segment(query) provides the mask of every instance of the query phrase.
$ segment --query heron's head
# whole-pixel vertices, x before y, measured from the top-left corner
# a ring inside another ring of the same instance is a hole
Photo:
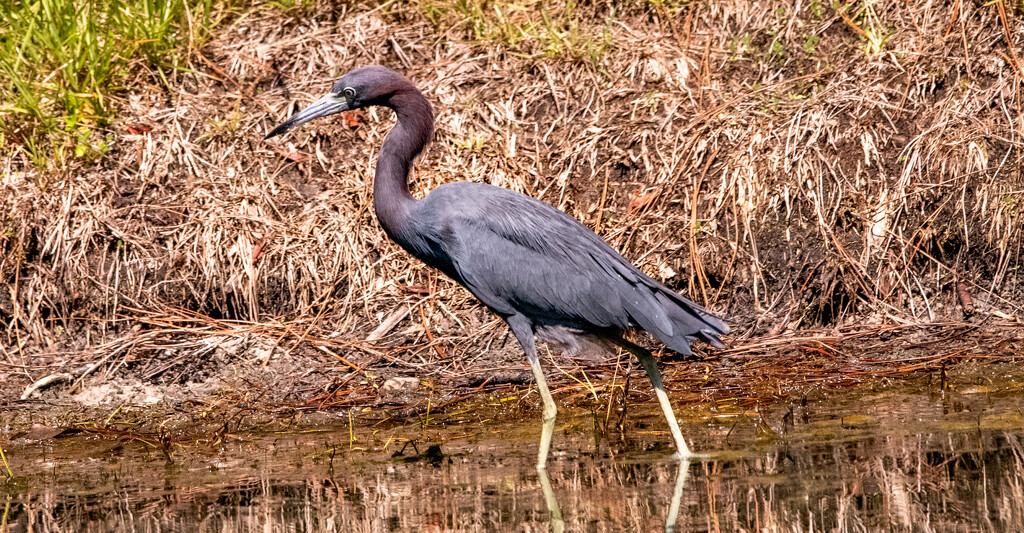
[[[379,65],[370,65],[350,71],[338,80],[327,95],[297,113],[268,133],[266,139],[285,133],[295,127],[317,118],[324,117],[344,111],[376,105],[386,105],[394,94],[412,85],[407,80],[395,71]]]

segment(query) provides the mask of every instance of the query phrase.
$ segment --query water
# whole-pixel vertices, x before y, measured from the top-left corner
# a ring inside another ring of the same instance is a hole
[[[680,479],[680,463],[671,460],[671,441],[653,404],[627,416],[624,430],[601,431],[605,410],[562,412],[555,434],[553,455],[545,480],[534,468],[539,419],[471,423],[452,415],[406,423],[357,423],[350,433],[347,417],[299,432],[227,434],[216,442],[194,441],[170,444],[170,462],[157,442],[83,433],[34,443],[21,438],[4,444],[16,479],[0,485],[1,531],[311,531],[666,531],[666,519],[677,513],[676,531],[824,532],[897,531],[1024,531],[1024,419],[1019,388],[1011,381],[941,393],[869,387],[814,393],[807,400],[762,407],[758,410],[727,404],[679,410],[686,431],[700,450],[717,450],[706,460],[689,463]]]

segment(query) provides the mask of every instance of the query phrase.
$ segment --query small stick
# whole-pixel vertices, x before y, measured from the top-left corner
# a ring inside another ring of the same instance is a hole
[[[53,374],[42,378],[27,386],[21,396],[22,401],[29,398],[35,393],[45,388],[61,382],[69,381],[73,381],[74,377],[70,374],[65,373]]]

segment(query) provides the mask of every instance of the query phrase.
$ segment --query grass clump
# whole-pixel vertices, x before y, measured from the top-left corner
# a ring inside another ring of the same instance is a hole
[[[499,45],[521,56],[564,59],[586,63],[596,67],[612,45],[609,26],[614,19],[614,9],[608,12],[604,26],[594,24],[594,13],[583,13],[577,1],[571,0],[561,3],[544,0],[524,0],[517,2],[482,0],[423,0],[420,5],[422,11],[440,33],[461,29],[464,38],[484,44]]]
[[[161,80],[168,69],[180,68],[187,50],[205,37],[206,28],[211,27],[214,9],[210,0],[87,0],[79,3],[62,0],[0,0],[0,153],[10,157],[22,151],[38,168],[60,167],[71,158],[94,160],[106,151],[109,140],[105,130],[114,117],[113,95],[122,89],[136,67],[141,66]]]
[[[832,5],[835,11],[849,27],[859,34],[863,41],[862,48],[865,54],[872,56],[878,54],[884,49],[887,42],[896,32],[880,19],[874,7],[875,0],[865,0],[860,4],[841,4],[837,2]]]

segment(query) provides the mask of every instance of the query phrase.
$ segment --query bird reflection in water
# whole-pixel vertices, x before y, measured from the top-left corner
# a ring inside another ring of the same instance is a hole
[[[678,470],[673,492],[665,522],[665,533],[673,533],[676,526],[687,474],[690,466],[690,461],[684,458],[679,461]],[[566,530],[562,512],[547,475],[546,469],[539,469],[539,478],[546,505],[550,514],[550,530],[554,533],[562,533]]]

